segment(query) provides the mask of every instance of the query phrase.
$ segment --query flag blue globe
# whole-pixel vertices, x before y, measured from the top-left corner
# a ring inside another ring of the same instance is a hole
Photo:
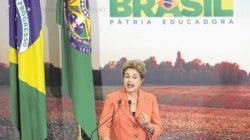
[[[173,0],[164,0],[164,6],[168,8],[170,8],[173,4]]]

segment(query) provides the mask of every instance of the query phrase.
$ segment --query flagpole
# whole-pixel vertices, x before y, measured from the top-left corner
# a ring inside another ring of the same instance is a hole
[[[78,135],[77,140],[83,140],[81,134],[81,127],[82,126],[78,125]]]

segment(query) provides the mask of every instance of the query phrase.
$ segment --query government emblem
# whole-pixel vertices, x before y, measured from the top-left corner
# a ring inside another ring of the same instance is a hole
[[[91,39],[90,22],[89,5],[88,0],[66,0],[65,14],[66,24],[68,25],[70,40],[70,46],[81,52],[86,53],[91,53]]]

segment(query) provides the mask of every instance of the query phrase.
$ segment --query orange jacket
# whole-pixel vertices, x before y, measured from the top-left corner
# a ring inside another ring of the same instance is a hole
[[[108,136],[112,140],[134,140],[132,139],[145,140],[146,138],[146,133],[150,133],[148,132],[139,125],[139,118],[141,117],[142,113],[143,112],[148,115],[155,130],[153,135],[151,135],[152,139],[155,139],[162,131],[161,121],[160,118],[159,113],[159,109],[156,98],[155,96],[142,90],[139,90],[139,94],[137,107],[135,116],[134,118],[130,112],[128,100],[127,96],[123,88],[119,90],[114,92],[110,94],[108,94],[104,105],[99,124],[102,124],[105,120],[109,120],[103,124],[99,129],[99,137]]]

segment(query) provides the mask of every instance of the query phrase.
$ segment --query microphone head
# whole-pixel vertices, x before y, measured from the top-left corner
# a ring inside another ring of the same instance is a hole
[[[128,101],[129,106],[132,102],[131,100],[128,100]]]
[[[118,105],[122,104],[121,103],[121,100],[118,100]]]

